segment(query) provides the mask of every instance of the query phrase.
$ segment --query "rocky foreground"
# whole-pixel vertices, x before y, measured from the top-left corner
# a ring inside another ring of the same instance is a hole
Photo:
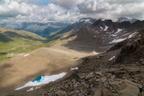
[[[49,84],[42,89],[46,94],[46,96],[144,96],[144,45],[144,31],[143,31],[138,32],[138,33],[119,43],[118,43],[108,50],[108,51],[96,56],[94,56],[83,58],[81,64],[77,67],[80,69],[72,71],[69,76],[68,76],[63,80]]]

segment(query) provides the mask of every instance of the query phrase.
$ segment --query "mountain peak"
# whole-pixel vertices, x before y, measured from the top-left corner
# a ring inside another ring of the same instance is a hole
[[[86,18],[82,18],[78,21],[81,23],[90,23],[90,24],[94,23],[95,19],[88,17]]]

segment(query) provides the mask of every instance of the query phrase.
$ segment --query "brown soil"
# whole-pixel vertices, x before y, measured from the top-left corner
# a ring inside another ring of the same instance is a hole
[[[76,62],[78,59],[88,55],[90,55],[90,53],[79,52],[60,46],[58,45],[60,44],[53,46],[46,48],[48,47],[44,47],[36,50],[30,53],[26,53],[20,54],[16,56],[7,62],[3,64],[0,65],[1,72],[0,77],[0,93],[1,95],[6,93],[13,92],[16,87],[21,86],[27,82],[27,81],[32,80],[35,76],[40,75],[47,75],[57,73],[64,71],[67,71],[70,67],[75,66]]]

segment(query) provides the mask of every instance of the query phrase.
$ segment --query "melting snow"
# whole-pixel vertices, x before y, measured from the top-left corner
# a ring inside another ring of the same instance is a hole
[[[15,89],[17,91],[28,87],[32,87],[39,86],[47,84],[51,82],[53,82],[64,77],[66,74],[66,72],[64,72],[56,75],[46,76],[42,76],[41,80],[39,81],[30,81],[24,85]],[[31,90],[32,90],[32,89],[31,88]],[[29,89],[29,91],[30,91],[30,90]]]
[[[132,34],[127,37],[130,38],[131,38],[137,34],[137,32],[136,32],[132,33]]]
[[[108,30],[108,26],[105,26],[104,31],[107,31]]]
[[[114,56],[110,58],[109,61],[113,60],[114,58],[115,60],[115,56]]]
[[[118,43],[123,41],[127,39],[126,38],[123,38],[119,39],[115,39],[108,44]]]
[[[113,37],[118,36],[116,34],[112,34]]]
[[[93,55],[97,55],[100,54],[95,51],[93,51],[92,53]]]
[[[27,92],[33,91],[35,89],[33,87],[29,89],[28,88]]]
[[[117,34],[123,30],[119,28],[118,29],[115,34]]]
[[[83,22],[92,24],[91,19],[86,19],[84,20],[81,21]]]
[[[123,31],[122,29],[118,28],[116,32],[113,34],[111,35],[114,37],[118,35],[119,33]]]
[[[78,67],[74,67],[76,68],[71,68],[71,71],[76,70],[78,70]]]
[[[103,28],[104,27],[100,26],[100,29],[103,30]]]

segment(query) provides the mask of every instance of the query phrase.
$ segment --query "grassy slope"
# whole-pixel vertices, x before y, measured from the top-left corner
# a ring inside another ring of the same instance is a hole
[[[43,45],[42,41],[45,39],[37,35],[30,32],[22,31],[14,30],[4,29],[0,28],[0,62],[2,62],[2,61],[14,56],[15,55],[19,53],[26,52],[33,50],[42,46],[43,46]]]

